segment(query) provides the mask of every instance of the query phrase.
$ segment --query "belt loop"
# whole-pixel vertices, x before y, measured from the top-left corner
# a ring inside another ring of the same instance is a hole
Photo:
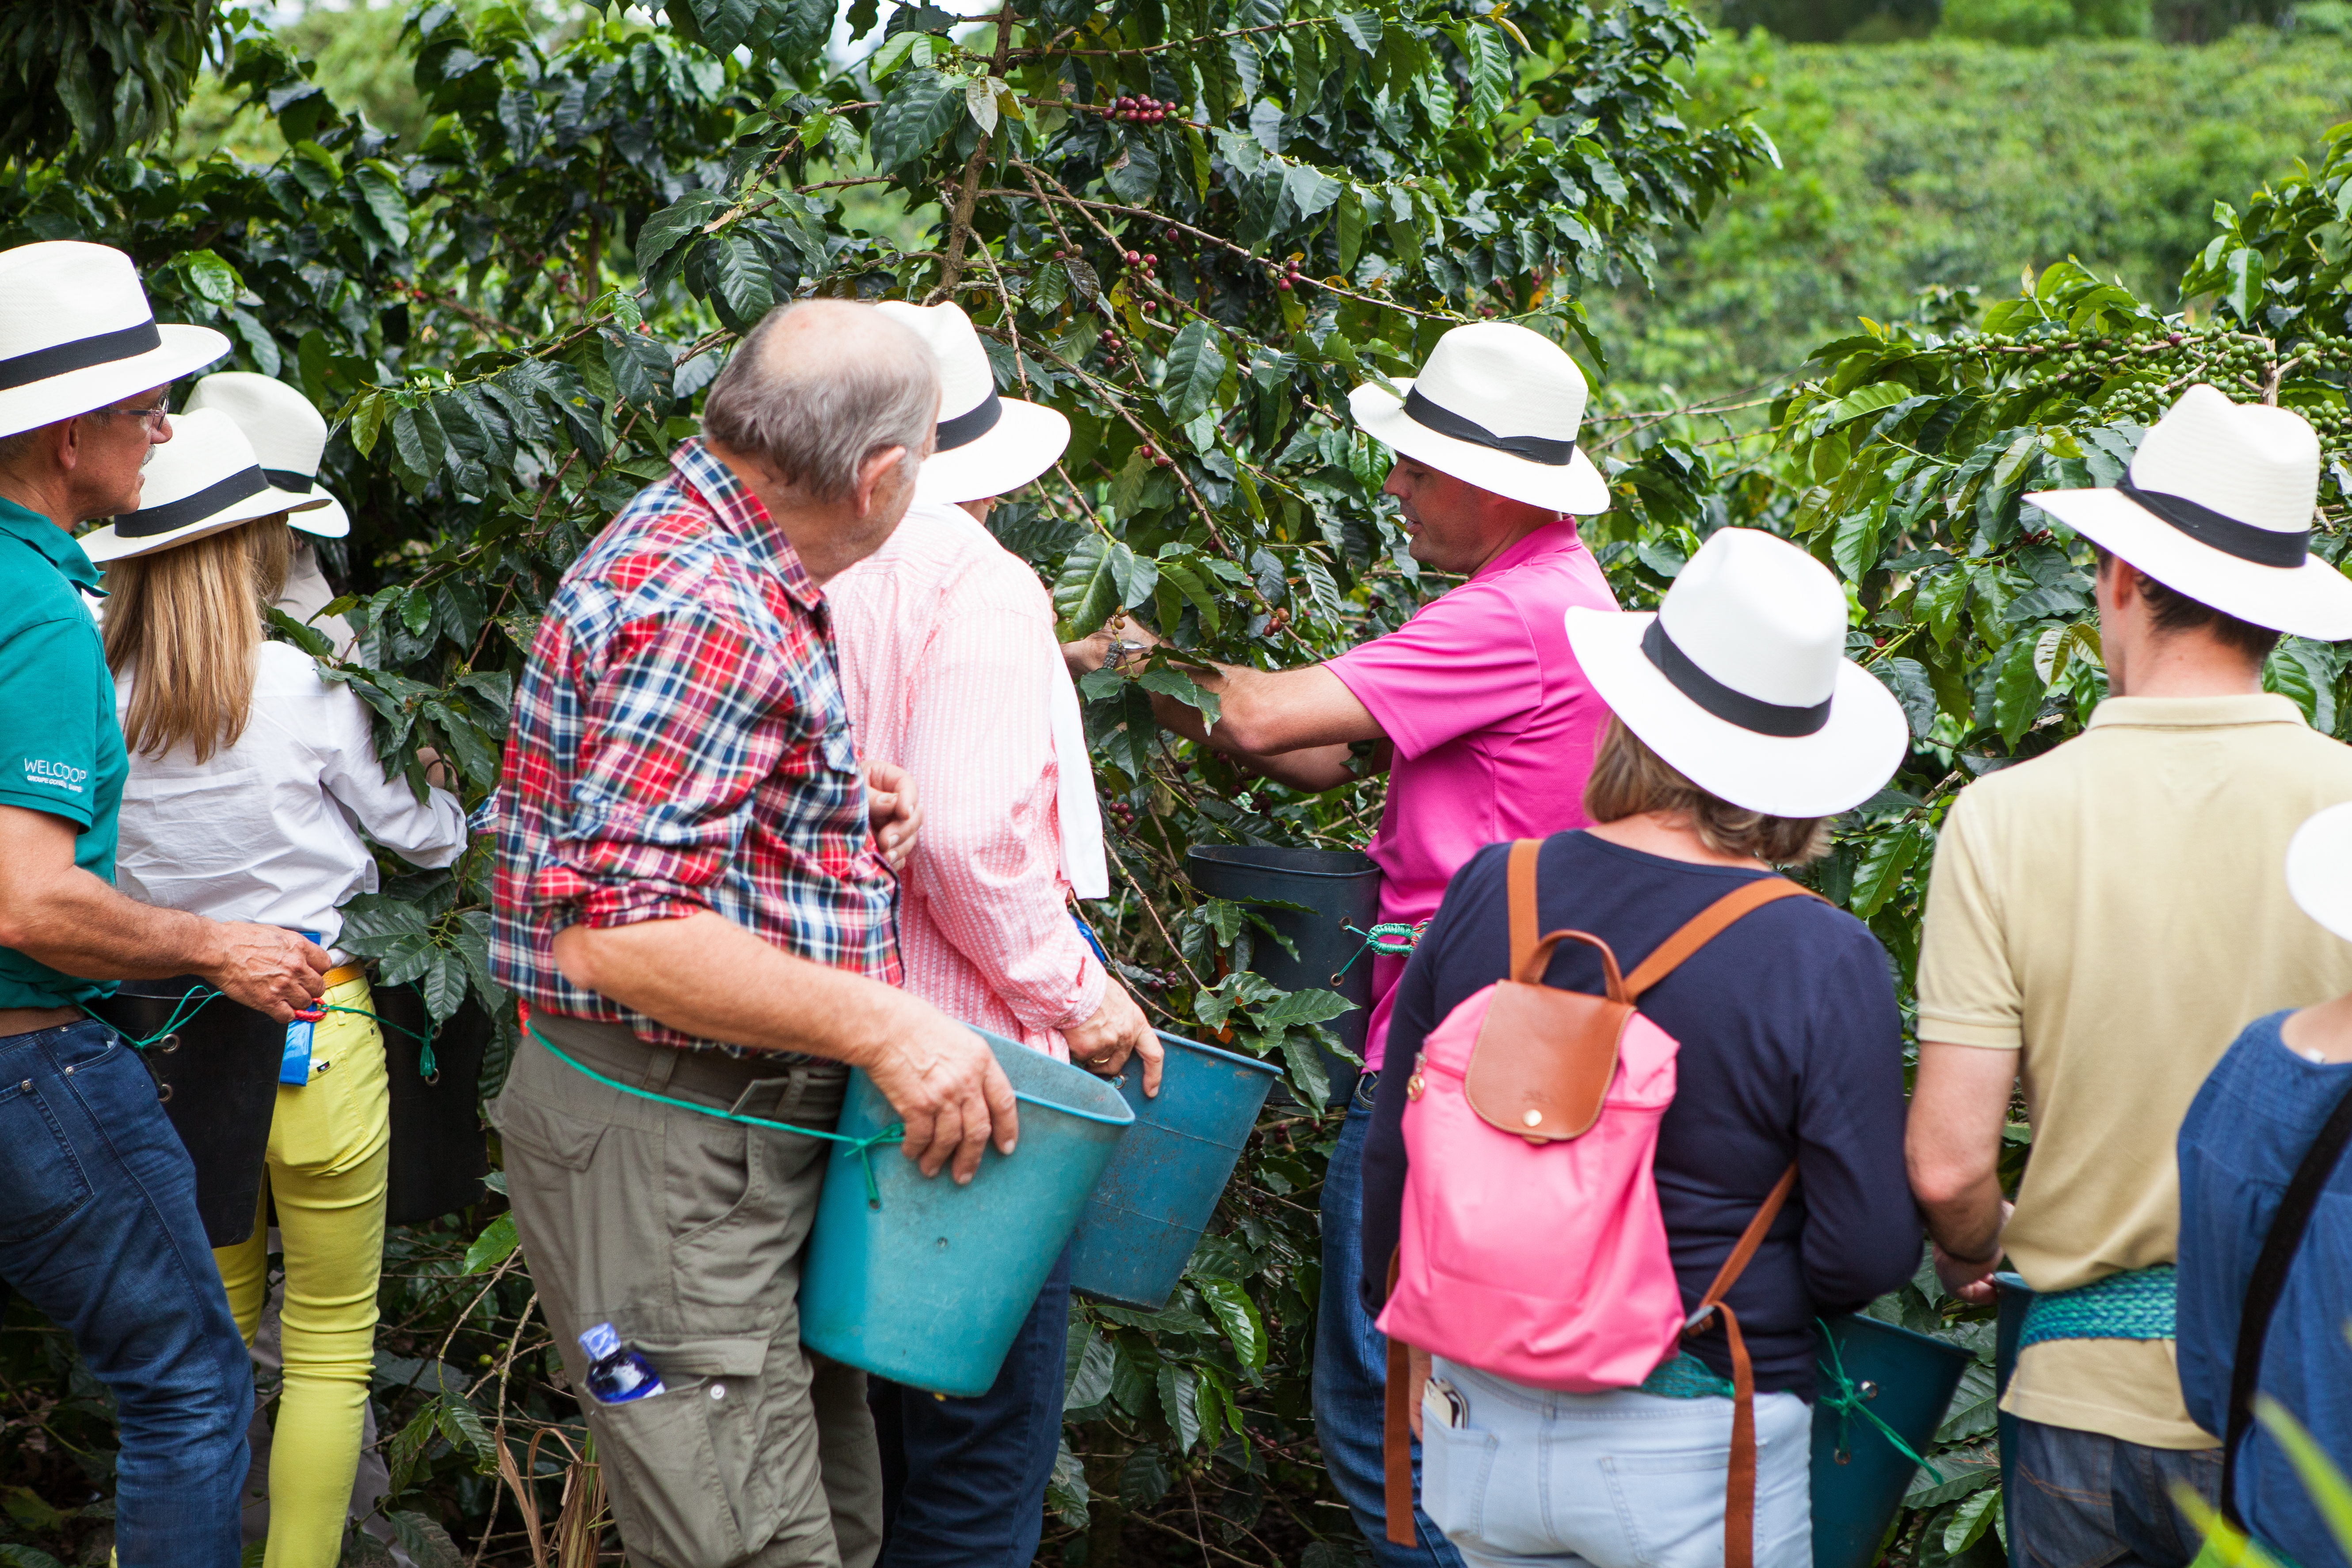
[[[660,1093],[666,1091],[677,1064],[681,1052],[674,1047],[664,1046],[651,1047],[641,1086],[650,1092]]]

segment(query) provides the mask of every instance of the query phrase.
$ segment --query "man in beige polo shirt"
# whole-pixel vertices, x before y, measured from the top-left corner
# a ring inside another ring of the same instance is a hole
[[[2021,1419],[2009,1524],[2028,1564],[2173,1567],[2195,1558],[2200,1537],[2169,1495],[2183,1481],[2210,1500],[2219,1479],[2217,1446],[2187,1415],[2172,1362],[2172,1269],[2178,1228],[2174,1142],[2190,1099],[2246,1020],[2352,991],[2352,950],[2297,915],[2279,870],[2289,837],[2314,810],[2352,798],[2352,750],[2309,730],[2294,702],[2262,691],[2263,664],[2281,630],[2328,639],[2352,637],[2352,581],[2306,552],[2319,472],[2318,440],[2299,416],[2273,407],[2238,405],[2201,384],[2191,388],[2147,435],[2121,485],[2028,498],[2092,542],[2099,556],[2096,594],[2110,691],[2084,734],[2042,757],[1985,777],[1958,798],[1945,823],[1931,880],[1919,970],[1919,1068],[1907,1132],[1909,1164],[1946,1288],[1982,1302],[2004,1252],[2037,1294],[2003,1407]],[[2021,1080],[2035,1141],[2013,1215],[2004,1205],[1995,1167],[2013,1089]]]

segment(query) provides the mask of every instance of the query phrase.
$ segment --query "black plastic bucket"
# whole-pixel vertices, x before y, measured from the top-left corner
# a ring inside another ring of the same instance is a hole
[[[163,1108],[195,1166],[197,1205],[210,1247],[219,1248],[246,1241],[252,1235],[264,1173],[287,1026],[222,996],[214,996],[190,1016],[181,1004],[190,991],[208,985],[194,977],[124,982],[114,995],[89,1007],[128,1040],[157,1035],[179,1010],[182,1020],[142,1054],[160,1085]]]
[[[1995,1274],[1998,1307],[1996,1350],[1996,1398],[2003,1398],[2017,1361],[2025,1317],[2036,1294],[2019,1273],[2005,1271]],[[2018,1418],[2002,1409],[1997,1416],[1998,1447],[2004,1491],[2012,1485],[2018,1438]],[[2011,1563],[2021,1561],[2016,1543],[2021,1539],[2011,1525]]]
[[[390,1099],[390,1145],[386,1222],[391,1225],[422,1225],[481,1201],[487,1194],[481,1180],[489,1168],[478,1103],[482,1065],[493,1026],[488,1014],[471,998],[436,1032],[420,992],[411,984],[376,988],[373,1005],[383,1026]],[[416,1035],[431,1036],[436,1071],[430,1079],[420,1071],[424,1046]]]
[[[1251,969],[1286,990],[1325,989],[1335,991],[1356,1006],[1327,1025],[1350,1051],[1362,1055],[1372,1001],[1372,957],[1361,934],[1379,920],[1380,868],[1360,852],[1245,846],[1194,846],[1188,854],[1187,871],[1196,889],[1213,897],[1244,904],[1289,903],[1304,909],[1262,908],[1258,912],[1297,948],[1296,959],[1261,931],[1255,933]],[[1332,1081],[1332,1103],[1342,1104],[1353,1087],[1358,1068],[1327,1052],[1324,1063]]]

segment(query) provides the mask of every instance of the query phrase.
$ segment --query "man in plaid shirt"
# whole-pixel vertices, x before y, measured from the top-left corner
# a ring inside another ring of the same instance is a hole
[[[583,1400],[631,1560],[682,1568],[748,1564],[866,1568],[879,1548],[882,1485],[862,1373],[803,1350],[797,1330],[798,1270],[824,1165],[825,1143],[615,1091],[588,1073],[677,1101],[824,1130],[835,1123],[851,1065],[864,1068],[906,1125],[908,1156],[968,1182],[989,1142],[1010,1154],[1017,1131],[1011,1087],[978,1037],[899,989],[891,901],[919,816],[897,769],[860,774],[821,584],[885,541],[905,512],[938,413],[937,373],[920,340],[864,305],[814,300],[774,311],[744,340],[709,395],[702,438],[679,447],[669,477],[644,490],[566,574],[536,636],[507,748],[494,908],[492,968],[530,1006],[530,1031],[494,1105],[520,1237],[574,1388],[587,1385],[581,1332],[605,1324],[659,1369],[665,1395],[611,1406]]]

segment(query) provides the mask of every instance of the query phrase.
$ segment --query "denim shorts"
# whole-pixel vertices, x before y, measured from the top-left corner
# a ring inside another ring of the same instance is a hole
[[[1674,1399],[1628,1391],[1580,1395],[1531,1388],[1439,1358],[1433,1374],[1462,1397],[1461,1423],[1448,1426],[1444,1398],[1423,1395],[1423,1507],[1469,1564],[1592,1564],[1596,1568],[1720,1568],[1733,1405],[1725,1398]],[[1794,1394],[1767,1392],[1755,1400],[1759,1451],[1755,1562],[1758,1568],[1810,1568],[1810,1408]]]

